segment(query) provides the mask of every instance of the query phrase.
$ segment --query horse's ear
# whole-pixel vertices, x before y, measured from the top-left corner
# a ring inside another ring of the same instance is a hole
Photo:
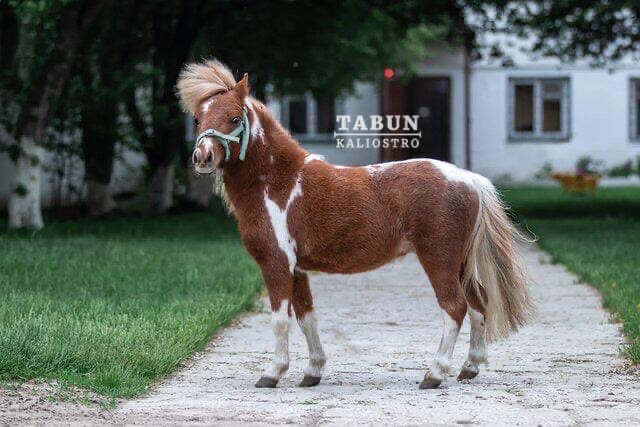
[[[243,99],[248,96],[249,92],[248,74],[246,73],[245,73],[242,79],[238,82],[234,88],[234,89],[238,94],[241,99]]]

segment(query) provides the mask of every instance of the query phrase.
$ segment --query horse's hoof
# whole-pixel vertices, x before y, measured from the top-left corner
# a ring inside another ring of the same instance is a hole
[[[462,369],[457,378],[458,381],[465,380],[470,380],[476,377],[479,373],[479,371],[470,370]]]
[[[435,389],[439,387],[442,382],[442,381],[431,378],[424,378],[419,387],[419,389]]]
[[[273,378],[267,377],[261,377],[257,383],[255,385],[256,388],[276,388],[278,381],[278,380]]]
[[[319,384],[321,380],[321,377],[307,376],[306,374],[303,379],[299,384],[300,387],[311,387],[315,386]]]

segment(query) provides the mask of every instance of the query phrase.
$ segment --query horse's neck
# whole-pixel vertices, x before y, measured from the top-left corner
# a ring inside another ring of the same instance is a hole
[[[265,187],[275,191],[288,188],[294,185],[297,175],[304,163],[304,159],[308,154],[275,119],[263,104],[251,99],[250,117],[251,123],[257,125],[252,133],[245,159],[225,169],[223,176],[226,190],[229,194],[231,200],[236,206],[239,199],[254,193],[259,194],[264,192]]]

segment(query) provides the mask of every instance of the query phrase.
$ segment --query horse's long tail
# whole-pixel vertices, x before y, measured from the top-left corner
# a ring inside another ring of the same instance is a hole
[[[528,240],[511,222],[506,212],[506,208],[492,183],[487,179],[479,175],[474,175],[473,186],[476,190],[479,198],[479,209],[474,232],[468,244],[462,283],[466,293],[473,292],[484,302],[487,339],[491,340],[505,337],[527,323],[535,311],[534,304],[528,290],[526,270],[518,252],[517,242]]]

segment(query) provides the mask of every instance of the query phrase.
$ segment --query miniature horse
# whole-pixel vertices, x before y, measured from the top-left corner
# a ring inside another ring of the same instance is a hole
[[[335,166],[305,151],[278,122],[264,105],[249,96],[248,75],[236,83],[229,69],[215,60],[200,64],[190,64],[181,73],[177,87],[183,107],[195,117],[199,134],[193,157],[196,172],[203,174],[216,172],[223,182],[223,195],[236,218],[243,243],[260,268],[269,294],[276,345],[273,362],[265,371],[255,387],[275,387],[289,365],[288,342],[290,318],[294,312],[308,344],[310,362],[300,386],[314,386],[320,382],[326,358],[318,335],[307,271],[334,273],[356,273],[375,269],[408,252],[415,252],[433,287],[444,319],[444,331],[435,360],[419,388],[436,388],[444,380],[460,328],[467,313],[471,321],[470,349],[458,379],[472,379],[479,373],[479,364],[487,361],[486,340],[505,336],[525,323],[534,309],[525,281],[525,273],[515,248],[515,239],[521,236],[511,223],[493,185],[485,178],[441,161],[422,159],[358,167]]]

